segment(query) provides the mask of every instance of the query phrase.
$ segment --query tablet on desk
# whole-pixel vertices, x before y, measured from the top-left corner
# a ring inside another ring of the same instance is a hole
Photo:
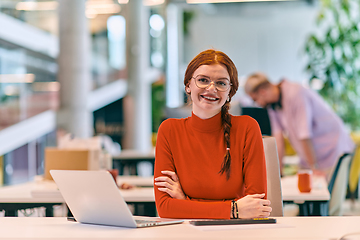
[[[194,220],[190,221],[190,224],[197,226],[210,225],[226,225],[245,224],[263,224],[276,223],[276,219],[272,218],[252,218],[248,219],[216,219],[198,220]]]

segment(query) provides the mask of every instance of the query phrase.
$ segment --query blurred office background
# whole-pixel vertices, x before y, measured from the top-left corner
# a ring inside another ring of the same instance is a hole
[[[202,50],[212,48],[226,52],[237,66],[239,72],[240,88],[234,100],[233,111],[240,113],[240,106],[252,103],[245,96],[241,85],[248,74],[260,70],[266,73],[275,83],[284,77],[308,85],[311,75],[306,70],[309,60],[305,47],[310,35],[325,33],[325,29],[316,24],[322,6],[319,0],[239,2],[192,4],[183,0],[43,0],[0,0],[0,185],[8,185],[30,180],[44,171],[44,147],[56,145],[58,133],[68,132],[81,139],[101,134],[108,135],[124,149],[134,149],[141,152],[151,152],[156,141],[157,128],[163,119],[170,116],[186,116],[188,112],[183,84],[183,75],[189,61]]]

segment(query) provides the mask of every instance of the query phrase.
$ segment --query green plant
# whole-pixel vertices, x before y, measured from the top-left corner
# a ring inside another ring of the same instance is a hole
[[[183,14],[183,32],[185,36],[188,36],[190,31],[189,28],[189,26],[191,22],[195,16],[195,12],[193,11],[184,11]]]
[[[4,94],[2,89],[2,85],[0,82],[0,105],[6,101],[8,97],[8,96]]]
[[[159,127],[161,123],[164,119],[165,98],[165,88],[164,84],[163,79],[160,80],[152,84],[152,92],[151,96],[152,108],[152,132],[157,132]]]
[[[323,85],[319,92],[329,104],[333,107],[336,112],[352,130],[356,130],[360,129],[360,41],[360,19],[359,15],[360,9],[360,0],[321,0],[321,5],[319,14],[317,20],[318,29],[320,34],[312,34],[306,41],[305,51],[308,57],[307,71],[311,74],[311,81],[317,80],[321,80]]]

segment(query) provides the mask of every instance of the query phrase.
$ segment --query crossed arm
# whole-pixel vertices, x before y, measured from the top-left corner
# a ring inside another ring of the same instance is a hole
[[[248,195],[244,197],[237,200],[238,209],[240,218],[245,218],[268,217],[272,209],[270,206],[270,201],[262,198],[266,197],[265,196],[265,193],[260,194],[256,194]],[[155,185],[157,186],[159,191],[167,193],[171,198],[177,199],[186,200],[186,197],[183,191],[178,177],[175,172],[165,170],[160,172],[165,175],[155,178]],[[232,214],[230,211],[230,219]]]

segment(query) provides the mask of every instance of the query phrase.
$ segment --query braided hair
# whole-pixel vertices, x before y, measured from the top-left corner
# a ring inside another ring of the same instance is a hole
[[[202,65],[209,65],[220,64],[226,67],[227,70],[230,77],[231,86],[228,98],[224,104],[221,109],[221,118],[222,124],[224,131],[224,138],[226,145],[226,152],[219,173],[222,174],[226,173],[226,178],[229,179],[230,177],[231,156],[230,153],[230,130],[232,126],[231,123],[231,116],[228,111],[230,107],[231,98],[233,97],[237,90],[239,85],[238,80],[238,73],[234,63],[232,61],[225,53],[213,49],[209,49],[199,53],[190,63],[189,63],[185,73],[184,82],[185,88],[189,85],[194,72]]]

